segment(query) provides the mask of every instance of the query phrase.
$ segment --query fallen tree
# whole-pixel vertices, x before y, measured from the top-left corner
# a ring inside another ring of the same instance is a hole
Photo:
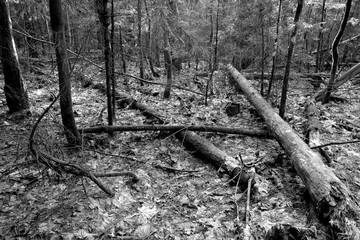
[[[360,63],[358,63],[340,76],[338,77],[332,87],[332,91],[334,91],[351,79],[360,73]],[[326,91],[326,88],[320,90],[315,94],[315,98],[317,101],[321,101],[324,99]]]
[[[254,105],[259,114],[265,121],[271,133],[281,145],[304,184],[311,198],[317,212],[319,218],[328,228],[331,235],[338,239],[360,239],[360,233],[358,224],[355,220],[359,219],[360,215],[359,211],[360,207],[348,189],[332,171],[323,162],[320,156],[310,149],[310,147],[300,138],[288,123],[283,120],[251,85],[230,63],[227,67],[232,76],[251,103]]]
[[[99,126],[81,129],[79,131],[82,133],[112,133],[118,131],[152,131],[150,130],[159,131],[184,131],[182,130],[205,132],[214,132],[232,134],[238,134],[256,137],[263,138],[272,138],[270,134],[265,130],[260,128],[246,127],[240,127],[236,128],[216,126],[197,126],[175,125],[138,125],[134,126],[130,125],[123,125],[121,126]]]
[[[183,143],[193,154],[201,159],[206,162],[210,163],[219,169],[219,171],[221,167],[222,172],[228,174],[232,180],[236,180],[242,185],[246,185],[250,178],[250,176],[245,170],[244,166],[242,166],[240,162],[233,157],[227,154],[215,146],[209,141],[199,136],[192,132],[185,130],[178,129],[180,130],[174,134],[182,144]],[[128,95],[123,93],[116,93],[115,97],[117,101],[121,101],[121,104],[127,104],[128,108],[140,110],[144,116],[154,118],[161,124],[165,123],[165,120],[157,113],[154,110],[139,102],[135,99]]]

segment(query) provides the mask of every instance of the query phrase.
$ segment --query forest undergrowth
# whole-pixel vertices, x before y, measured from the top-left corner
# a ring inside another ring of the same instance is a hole
[[[25,74],[32,107],[31,114],[25,113],[7,115],[4,92],[0,90],[0,179],[1,202],[0,227],[0,239],[242,239],[246,212],[247,190],[232,184],[228,176],[204,161],[193,156],[174,135],[157,131],[129,132],[119,132],[111,136],[107,134],[83,134],[83,144],[79,150],[68,148],[65,142],[58,103],[46,114],[36,131],[35,144],[44,151],[62,160],[75,163],[97,172],[129,171],[135,174],[139,180],[136,184],[126,176],[100,178],[104,184],[115,192],[115,196],[110,198],[90,180],[54,169],[38,162],[29,152],[29,136],[35,122],[58,93],[57,75],[49,65],[41,75]],[[256,185],[250,199],[250,232],[255,239],[264,239],[267,231],[277,224],[287,224],[304,229],[309,229],[308,239],[317,239],[311,209],[305,187],[276,141],[271,139],[263,139],[247,136],[216,133],[197,133],[231,156],[236,157],[240,164],[252,164],[256,171]],[[127,93],[140,102],[156,110],[170,124],[223,126],[230,127],[265,127],[264,123],[249,102],[229,82],[229,77],[225,69],[215,73],[215,95],[210,97],[208,106],[204,106],[204,96],[173,88],[169,101],[162,98],[163,86],[147,84],[142,87],[136,79],[127,78],[128,85],[123,85],[124,77],[119,76],[117,91]],[[360,130],[360,86],[350,83],[338,91],[347,101],[316,105],[320,108],[321,135],[322,143],[353,141]],[[92,86],[105,81],[104,72],[90,66],[73,71],[75,76],[81,73],[91,84],[85,88],[81,78],[73,77],[73,106],[78,128],[106,125],[106,98],[100,91]],[[358,199],[360,199],[360,143],[330,145],[324,148],[332,161],[327,163]],[[306,121],[304,106],[313,92],[311,85],[303,80],[291,80],[286,117],[288,121],[299,134],[303,134]],[[154,124],[137,110],[120,107],[116,111],[115,125],[131,125]],[[195,73],[193,69],[186,68],[175,76],[175,84],[203,92],[207,78],[198,77],[197,86],[193,80]],[[225,111],[226,105],[232,102],[240,104],[240,112],[234,116],[228,116]],[[258,89],[260,82],[251,81]],[[164,76],[153,81],[165,81]],[[279,83],[274,91],[280,92]]]

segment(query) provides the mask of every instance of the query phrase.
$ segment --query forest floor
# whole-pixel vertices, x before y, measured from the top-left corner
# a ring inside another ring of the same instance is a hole
[[[0,206],[0,239],[242,239],[245,226],[245,210],[248,192],[231,184],[229,177],[209,164],[196,158],[171,134],[162,134],[157,131],[139,132],[119,132],[110,137],[106,134],[89,134],[84,137],[84,142],[80,152],[67,148],[62,128],[59,104],[55,105],[40,123],[35,136],[37,146],[57,158],[75,163],[97,172],[109,172],[124,171],[133,172],[141,181],[134,183],[126,176],[102,178],[103,183],[115,192],[115,196],[110,198],[90,180],[69,174],[64,174],[38,162],[29,152],[29,136],[34,124],[57,93],[57,75],[52,66],[46,66],[41,74],[25,73],[31,106],[31,115],[17,114],[8,115],[4,93],[0,89]],[[288,224],[296,227],[311,229],[310,207],[304,186],[276,141],[246,136],[214,133],[198,133],[231,156],[241,158],[243,163],[255,163],[257,191],[250,199],[250,231],[254,239],[264,239],[267,231],[276,224]],[[208,106],[204,106],[204,97],[174,88],[170,100],[164,100],[162,96],[163,86],[146,85],[141,87],[137,80],[129,78],[126,86],[122,84],[124,77],[118,77],[118,92],[125,92],[158,112],[171,124],[224,126],[229,127],[264,126],[262,119],[256,115],[250,103],[229,84],[226,70],[215,73],[215,95],[210,97]],[[318,104],[321,114],[321,139],[323,143],[352,141],[360,127],[360,87],[350,83],[338,92],[348,101],[341,103]],[[106,100],[104,95],[91,87],[83,88],[81,80],[73,77],[73,106],[78,128],[106,125]],[[324,148],[333,162],[327,163],[360,201],[360,143],[333,145]],[[304,80],[290,82],[287,115],[288,121],[301,136],[306,120],[304,111],[305,101],[313,94],[312,86]],[[136,110],[123,108],[116,111],[116,125],[139,125],[152,123]],[[183,69],[175,78],[174,83],[200,91],[199,87],[193,81],[194,69]],[[74,76],[81,72],[94,83],[104,82],[104,71],[85,65],[74,70]],[[231,102],[241,103],[241,112],[230,118],[225,112],[225,105]],[[199,78],[203,91],[206,78]],[[164,76],[154,81],[165,81]],[[259,82],[251,81],[258,88]],[[279,85],[274,89],[280,93]],[[316,239],[315,235],[307,239]]]

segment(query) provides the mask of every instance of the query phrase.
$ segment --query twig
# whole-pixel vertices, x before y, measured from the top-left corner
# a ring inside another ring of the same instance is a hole
[[[199,170],[187,170],[177,169],[165,166],[158,164],[156,165],[155,166],[155,167],[165,170],[176,172],[183,172],[190,173],[199,172]]]
[[[30,149],[31,149],[33,142],[34,135],[37,128],[40,122],[45,115],[51,108],[59,98],[60,96],[60,92],[51,103],[44,111],[39,117],[35,123],[33,127],[29,137]]]
[[[123,176],[127,176],[131,177],[133,182],[138,182],[139,180],[139,178],[132,172],[125,171],[123,172],[116,172],[100,173],[94,173],[94,176],[97,177],[114,177]]]
[[[91,151],[104,155],[115,157],[119,157],[129,159],[133,161],[142,162],[144,162],[135,158],[120,154],[111,154],[103,152],[100,151],[87,148],[86,149],[86,150]]]
[[[46,159],[54,162],[59,164],[63,167],[67,166],[70,168],[65,169],[63,168],[65,171],[76,175],[88,177],[90,179],[101,189],[111,197],[113,197],[115,194],[108,188],[99,180],[96,177],[93,173],[85,169],[80,166],[75,164],[71,164],[56,158],[40,150],[38,150],[38,155],[40,155]]]
[[[35,123],[30,134],[29,139],[29,147],[31,152],[35,158],[45,165],[49,166],[53,169],[57,169],[55,165],[53,163],[49,162],[49,160],[58,164],[63,167],[68,166],[67,172],[80,175],[85,176],[89,178],[105,192],[110,196],[114,196],[114,193],[109,189],[90,172],[77,165],[73,164],[70,164],[64,161],[58,159],[40,150],[37,150],[34,145],[34,135],[37,128],[40,122],[47,112],[48,112],[58,99],[60,97],[61,93],[59,93],[56,97],[40,116]]]
[[[345,144],[356,143],[360,142],[360,140],[351,140],[353,141],[337,142],[333,142],[320,145],[311,147],[309,148],[313,149],[320,148],[333,145],[341,145]]]
[[[78,130],[82,133],[104,133],[118,131],[144,131],[148,130],[161,131],[177,131],[176,133],[184,130],[204,132],[216,132],[232,134],[241,134],[251,136],[262,137],[267,138],[271,138],[270,134],[266,130],[262,128],[246,127],[233,127],[211,126],[203,126],[201,125],[197,126],[191,125],[193,126],[179,125],[139,125],[135,126],[129,125],[124,125],[120,126],[100,126],[88,128]]]
[[[252,176],[248,182],[247,195],[247,199],[245,211],[245,227],[243,232],[244,234],[244,240],[249,240],[251,239],[250,224],[250,205],[251,189],[253,178],[253,174]]]

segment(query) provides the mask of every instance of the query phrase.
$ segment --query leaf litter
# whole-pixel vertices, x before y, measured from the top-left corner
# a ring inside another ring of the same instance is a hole
[[[230,184],[230,179],[219,170],[196,158],[173,136],[164,136],[158,132],[123,132],[110,136],[103,134],[84,136],[86,143],[80,152],[65,149],[58,103],[46,116],[38,129],[37,142],[41,147],[51,154],[100,172],[131,171],[141,180],[134,185],[125,177],[103,178],[104,183],[115,191],[115,197],[109,198],[94,184],[86,179],[71,175],[64,174],[37,163],[28,153],[27,142],[32,125],[57,91],[56,76],[48,72],[50,80],[40,85],[35,81],[29,81],[29,95],[32,102],[32,117],[26,118],[5,115],[6,105],[2,104],[0,145],[1,157],[0,165],[1,179],[0,185],[1,195],[0,235],[6,239],[124,239],[128,237],[135,239],[241,239],[245,225],[246,190]],[[250,201],[250,223],[252,235],[259,239],[263,239],[267,231],[277,223],[289,224],[299,227],[307,227],[309,219],[309,204],[304,186],[276,141],[243,136],[209,133],[199,133],[231,156],[243,159],[244,163],[256,166],[256,185]],[[171,100],[163,100],[161,96],[162,88],[155,86],[140,87],[136,81],[130,79],[130,94],[139,101],[155,109],[171,124],[239,126],[264,126],[263,122],[249,110],[252,106],[228,84],[226,72],[219,72],[215,80],[218,87],[218,96],[210,98],[209,105],[204,107],[203,97],[173,88]],[[106,124],[106,115],[103,111],[106,106],[106,98],[93,88],[81,88],[75,83],[73,89],[74,110],[79,128]],[[350,120],[360,119],[359,100],[352,100],[354,104],[337,103],[321,106],[322,142],[349,140],[353,133],[341,127],[338,123],[347,115]],[[326,147],[333,161],[330,166],[359,198],[360,186],[359,143]],[[288,106],[298,106],[288,108],[289,121],[300,134],[305,120],[302,105],[306,101],[305,90],[294,85],[291,89]],[[148,120],[138,111],[125,108],[117,110],[116,124],[121,125],[143,124]],[[233,117],[227,117],[224,108],[229,101],[241,103],[241,112]],[[191,69],[176,77],[177,84],[190,83]],[[90,76],[94,82],[102,82],[103,72]],[[157,97],[143,92],[161,92]],[[4,93],[0,92],[1,101],[5,102]],[[169,169],[190,170],[182,172]],[[87,69],[91,73],[97,70]]]

